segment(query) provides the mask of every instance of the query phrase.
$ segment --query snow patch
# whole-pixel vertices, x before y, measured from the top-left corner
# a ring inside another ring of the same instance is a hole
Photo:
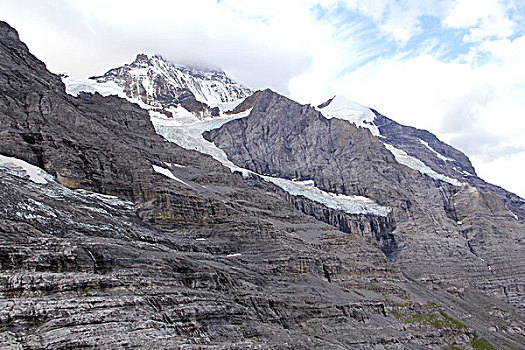
[[[440,153],[433,149],[428,143],[423,140],[419,139],[420,143],[422,144],[431,151],[440,159],[444,161],[448,161],[451,162],[455,160],[444,156]]]
[[[172,117],[168,118],[165,114],[158,111],[150,108],[154,108],[147,105],[141,107],[149,110],[150,119],[154,119],[153,118],[162,120],[163,119],[169,121],[170,124],[177,125],[185,125],[201,121],[196,116],[181,106],[170,107],[165,110],[170,113],[171,113]]]
[[[173,167],[172,166],[180,168],[184,168],[185,166],[175,163],[172,163],[164,162],[165,165],[169,167]]]
[[[391,212],[390,208],[379,205],[372,200],[362,196],[351,196],[326,192],[316,187],[313,180],[301,181],[291,180],[280,178],[262,175],[263,179],[276,185],[294,196],[302,196],[336,210],[340,210],[350,214],[370,214],[378,216],[386,216]]]
[[[239,253],[234,253],[236,254],[229,254],[225,256],[227,257],[237,257],[243,255]]]
[[[54,180],[53,176],[52,176],[40,168],[30,164],[20,159],[6,156],[0,155],[0,166],[8,169],[14,175],[20,177],[24,177],[28,176],[31,181],[35,183],[42,184],[46,184],[49,182]]]
[[[191,188],[187,183],[180,179],[174,176],[172,172],[169,169],[160,167],[161,166],[153,165],[152,166],[154,171],[163,175],[167,177],[177,181]]]
[[[514,219],[519,220],[519,217],[510,209],[506,206],[506,208],[510,213],[513,217]]]
[[[122,98],[126,98],[126,95],[121,87],[116,84],[115,82],[111,81],[100,83],[90,79],[81,79],[70,77],[62,77],[62,80],[65,85],[67,93],[73,96],[78,96],[79,92],[84,92],[93,93],[97,92],[103,96],[116,95]]]
[[[134,203],[132,202],[121,199],[119,197],[110,195],[102,194],[97,192],[93,192],[83,189],[77,189],[72,191],[81,195],[85,197],[92,198],[100,201],[112,206],[117,206],[126,208],[130,209],[134,207]],[[93,208],[92,208],[89,210],[98,210]],[[65,186],[64,189],[68,189]]]
[[[418,159],[408,155],[405,151],[398,149],[390,144],[384,143],[385,147],[393,154],[397,162],[406,166],[412,169],[417,170],[421,173],[430,177],[434,179],[446,182],[451,184],[455,186],[461,186],[461,182],[457,180],[438,173],[433,170]]]
[[[175,143],[184,148],[198,151],[202,153],[210,155],[233,171],[240,171],[246,178],[251,172],[248,170],[237,166],[229,160],[226,154],[214,144],[204,139],[202,134],[207,131],[219,128],[224,124],[230,121],[248,116],[252,109],[238,114],[213,118],[208,118],[201,121],[197,120],[186,124],[181,124],[179,118],[174,117],[174,119],[158,118],[152,116],[151,120],[158,134],[159,134],[169,141]]]
[[[374,136],[381,136],[378,127],[374,124],[375,114],[368,108],[343,97],[337,96],[326,106],[318,110],[328,119],[336,118],[349,121],[358,126],[369,129]]]
[[[464,176],[474,176],[474,175],[464,170],[460,169],[456,168],[458,167],[453,167],[453,171],[454,170]]]
[[[124,91],[124,88],[112,81],[100,82],[90,79],[81,79],[70,77],[62,77],[62,81],[64,82],[66,89],[66,93],[73,96],[78,97],[79,93],[84,92],[93,93],[98,93],[103,96],[115,95],[121,98],[126,99],[131,102],[137,104],[142,108],[148,110],[149,113],[156,113],[156,117],[162,117],[167,118],[166,116],[158,111],[161,107],[156,105],[155,106],[146,104],[141,100],[137,98],[128,97]],[[191,115],[193,119],[198,119],[188,111],[185,111]],[[171,107],[175,109],[179,107]],[[169,112],[172,109],[168,109]]]

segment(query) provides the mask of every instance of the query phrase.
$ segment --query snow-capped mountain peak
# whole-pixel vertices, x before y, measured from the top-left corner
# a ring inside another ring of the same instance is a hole
[[[368,108],[342,96],[337,95],[317,107],[327,119],[335,118],[347,120],[359,126],[369,129],[373,135],[378,136],[380,134],[378,129],[374,124],[375,114]]]
[[[215,113],[212,108],[227,109],[252,93],[250,89],[234,81],[221,70],[204,70],[173,63],[159,55],[149,56],[145,54],[138,54],[134,62],[120,67],[111,69],[102,76],[89,78],[98,83],[114,82],[123,89],[124,93],[130,98],[139,100],[152,107],[165,109],[180,105],[194,113],[200,113],[204,116]]]

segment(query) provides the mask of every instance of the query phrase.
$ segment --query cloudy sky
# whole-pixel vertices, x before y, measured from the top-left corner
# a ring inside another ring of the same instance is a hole
[[[525,197],[525,0],[403,0],[264,0],[116,1],[104,0],[0,0],[0,18],[15,27],[32,52],[45,62],[54,73],[65,72],[79,78],[102,74],[110,68],[131,62],[137,53],[161,54],[175,62],[207,67],[220,67],[237,80],[254,89],[269,87],[300,102],[317,104],[337,94],[373,108],[401,123],[429,130],[468,155],[481,177]]]

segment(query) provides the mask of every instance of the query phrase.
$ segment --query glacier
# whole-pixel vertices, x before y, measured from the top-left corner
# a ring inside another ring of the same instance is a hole
[[[324,191],[316,187],[314,183],[307,183],[276,177],[261,175],[247,169],[238,166],[229,160],[225,152],[212,143],[204,139],[202,135],[205,131],[213,130],[232,120],[246,117],[250,114],[251,109],[235,114],[227,114],[223,111],[233,108],[243,100],[231,101],[220,104],[220,113],[219,117],[199,119],[181,106],[172,107],[168,109],[172,116],[171,118],[158,111],[158,106],[146,104],[140,99],[127,96],[123,88],[112,81],[97,81],[93,79],[79,79],[68,77],[62,77],[67,93],[76,96],[81,92],[99,93],[104,96],[116,95],[137,104],[148,111],[152,123],[157,133],[167,140],[187,149],[194,150],[210,155],[232,171],[241,173],[244,177],[257,176],[275,185],[294,196],[302,196],[336,210],[340,210],[350,214],[369,214],[381,216],[387,216],[391,208],[382,206],[367,197],[336,194]],[[361,125],[370,129],[372,127],[369,123],[373,114],[370,110],[356,103],[339,98],[333,109],[326,110],[330,117],[338,117]],[[174,176],[169,169],[153,165],[153,170],[186,185],[192,187]]]

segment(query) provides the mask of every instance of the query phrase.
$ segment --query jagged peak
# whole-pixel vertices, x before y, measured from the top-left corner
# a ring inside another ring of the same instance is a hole
[[[139,55],[138,53],[134,62],[140,62],[149,61],[149,58],[147,54],[139,53]]]
[[[160,54],[151,55],[144,53],[138,53],[135,59],[132,63],[124,65],[124,67],[138,67],[142,68],[151,67],[155,67],[163,69],[174,69],[196,76],[200,76],[208,78],[219,78],[222,80],[228,80],[235,83],[221,68],[213,67],[215,68],[199,65],[176,63]]]
[[[3,36],[20,41],[19,36],[17,30],[10,26],[7,22],[1,21],[0,22],[0,35]]]
[[[245,90],[250,90],[250,89],[229,77],[226,72],[219,68],[213,68],[187,64],[175,63],[172,61],[159,54],[151,55],[144,53],[138,53],[134,61],[128,64],[108,70],[103,76],[113,76],[116,74],[122,74],[127,71],[137,68],[145,68],[158,69],[160,73],[168,74],[172,70],[178,71],[198,78],[212,80],[216,80],[231,84],[237,85]],[[92,77],[96,79],[101,77]]]
[[[138,53],[133,62],[109,70],[101,76],[96,76],[91,78],[99,83],[114,82],[123,89],[128,97],[141,100],[146,104],[155,106],[162,105],[167,108],[171,105],[178,104],[189,92],[198,103],[213,107],[223,106],[237,102],[253,93],[250,89],[232,79],[222,70],[202,68],[195,68],[190,66],[175,63],[159,54],[152,55],[144,53]],[[201,110],[205,107],[196,105],[188,108]]]

